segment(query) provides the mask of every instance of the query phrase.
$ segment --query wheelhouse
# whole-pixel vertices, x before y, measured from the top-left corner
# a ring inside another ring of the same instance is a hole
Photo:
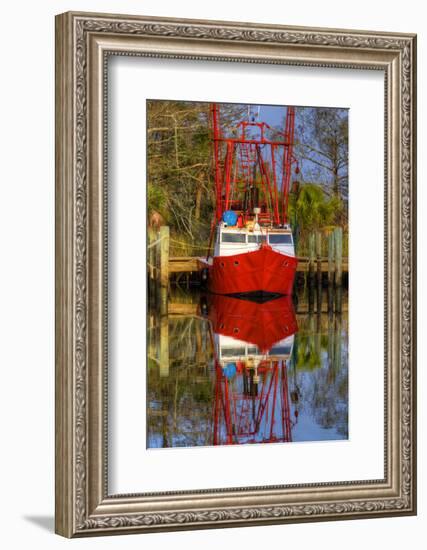
[[[251,231],[246,228],[235,228],[224,225],[219,225],[215,243],[215,256],[228,256],[257,251],[262,244],[267,244],[274,250],[280,253],[290,256],[295,256],[295,251],[293,237],[290,228],[268,229],[263,228]]]

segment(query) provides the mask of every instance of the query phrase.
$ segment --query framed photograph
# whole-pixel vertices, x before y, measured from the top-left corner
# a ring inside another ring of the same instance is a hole
[[[68,537],[406,515],[416,514],[416,275],[415,192],[416,36],[409,34],[325,29],[69,12],[56,17],[56,533]]]

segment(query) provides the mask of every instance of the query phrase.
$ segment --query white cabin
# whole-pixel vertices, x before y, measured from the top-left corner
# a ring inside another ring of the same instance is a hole
[[[256,345],[224,335],[215,334],[215,343],[218,359],[221,365],[231,362],[253,360],[257,362],[268,360],[287,360],[291,357],[294,341],[294,335],[291,335],[275,343],[266,353],[262,353]]]
[[[251,229],[246,227],[228,226],[222,221],[217,227],[216,237],[214,251],[214,256],[232,256],[238,254],[253,252],[259,249],[261,243],[265,242],[271,246],[273,250],[282,254],[293,257],[295,256],[295,250],[292,233],[290,226],[286,225],[282,228],[266,228],[258,226]]]

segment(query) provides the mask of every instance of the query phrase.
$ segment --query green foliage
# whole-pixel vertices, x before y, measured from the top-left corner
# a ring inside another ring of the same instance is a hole
[[[167,101],[149,101],[148,106],[148,206],[149,214],[155,211],[160,213],[170,226],[172,235],[185,235],[187,239],[193,239],[196,233],[201,232],[201,238],[205,237],[206,227],[195,227],[206,207],[212,211],[212,205],[209,199],[210,175],[209,165],[208,104]],[[202,202],[202,197],[208,199]]]
[[[291,219],[295,218],[298,225],[306,232],[317,230],[334,223],[340,215],[342,208],[342,202],[337,196],[327,197],[323,189],[319,185],[313,184],[304,184],[301,188],[298,196],[295,201],[291,201],[291,207],[294,211],[291,214]]]
[[[345,209],[344,203],[340,197],[336,195],[328,196],[325,192],[323,186],[313,183],[306,183],[301,186],[297,195],[291,194],[289,205],[289,218],[295,234],[295,240],[297,247],[297,253],[300,255],[307,255],[308,239],[309,234],[315,231],[322,231],[335,225],[342,226],[343,213]],[[345,229],[344,247],[347,252],[347,233]],[[326,246],[326,240],[322,243]]]
[[[321,367],[321,360],[320,351],[316,349],[313,335],[306,335],[300,334],[297,343],[294,348],[295,360],[295,366],[297,370],[308,371],[312,371]]]
[[[150,212],[155,211],[160,213],[165,220],[169,219],[168,218],[167,199],[166,193],[166,189],[164,187],[148,184],[147,195],[147,200]]]

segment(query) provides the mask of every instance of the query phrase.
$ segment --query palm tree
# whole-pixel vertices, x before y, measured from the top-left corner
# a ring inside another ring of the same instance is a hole
[[[304,183],[298,190],[291,199],[290,204],[290,217],[294,230],[297,243],[300,239],[304,243],[309,233],[320,230],[328,226],[336,224],[340,219],[343,208],[342,201],[335,195],[328,197],[321,186],[314,183]]]

